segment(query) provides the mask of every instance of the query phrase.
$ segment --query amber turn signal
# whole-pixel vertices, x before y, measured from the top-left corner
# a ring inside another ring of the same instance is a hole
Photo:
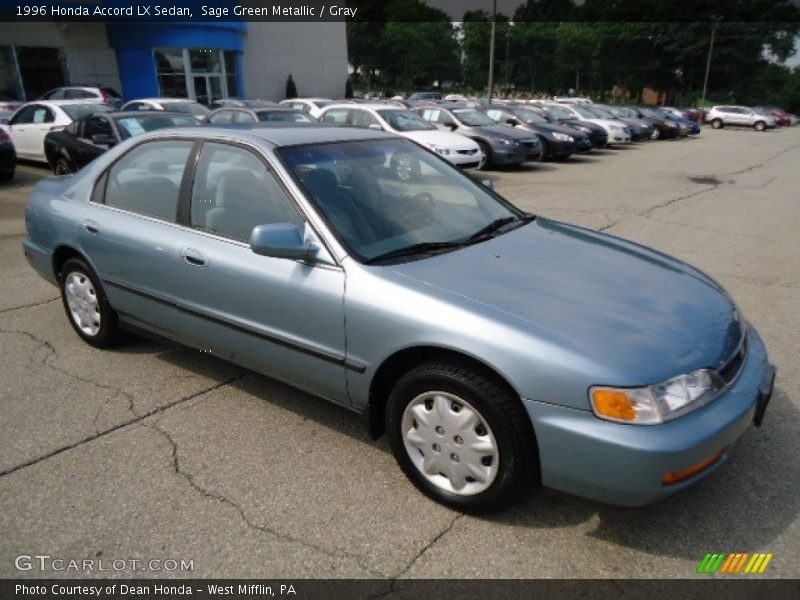
[[[666,486],[672,485],[689,478],[699,473],[713,465],[722,458],[724,451],[721,450],[717,453],[690,467],[680,470],[666,473],[662,477],[662,483]]]
[[[628,394],[623,391],[619,390],[599,388],[592,390],[592,396],[594,407],[597,413],[609,418],[621,420],[632,421],[636,419],[636,412]]]

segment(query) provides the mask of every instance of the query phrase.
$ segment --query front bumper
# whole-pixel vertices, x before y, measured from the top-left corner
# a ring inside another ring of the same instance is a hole
[[[491,147],[492,151],[491,162],[494,165],[516,165],[524,163],[528,159],[526,147],[522,144],[516,145],[496,144]]]
[[[453,164],[463,169],[474,169],[479,167],[483,164],[485,157],[483,153],[479,150],[467,150],[463,151],[459,151],[442,157],[444,158]]]
[[[558,158],[565,158],[570,156],[577,151],[577,147],[574,141],[547,140],[547,157]]]
[[[611,131],[608,136],[607,144],[622,143],[631,143],[631,135],[628,133],[617,131]]]
[[[749,328],[750,342],[748,356],[738,377],[728,391],[700,409],[663,424],[648,426],[622,424],[599,419],[593,413],[525,399],[524,404],[534,425],[539,448],[543,484],[548,487],[611,504],[625,506],[639,506],[661,499],[694,483],[726,462],[731,446],[763,412],[772,390],[775,369],[768,362],[766,348],[755,330]],[[721,458],[700,472],[668,487],[661,482],[666,473],[687,469],[720,452]]]

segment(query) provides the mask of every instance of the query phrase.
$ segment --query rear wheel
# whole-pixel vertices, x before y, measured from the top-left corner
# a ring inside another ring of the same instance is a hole
[[[722,120],[718,118],[716,118],[712,120],[711,124],[714,129],[721,129],[724,125]]]
[[[516,497],[526,484],[539,478],[534,432],[528,415],[518,398],[509,392],[490,375],[470,365],[446,362],[429,362],[415,368],[400,379],[391,392],[387,406],[387,431],[394,456],[404,472],[421,491],[439,502],[460,510],[472,510],[496,508]]]
[[[763,121],[757,121],[754,125],[754,129],[757,131],[764,131],[766,128],[766,123]]]
[[[90,345],[101,348],[111,347],[119,342],[121,336],[116,313],[109,304],[99,280],[92,269],[81,259],[73,258],[66,261],[61,270],[60,283],[63,305],[71,325],[78,335]]]

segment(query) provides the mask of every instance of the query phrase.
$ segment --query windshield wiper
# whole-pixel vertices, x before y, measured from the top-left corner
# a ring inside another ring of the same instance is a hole
[[[533,215],[526,214],[521,217],[513,216],[496,219],[469,236],[465,241],[468,242],[472,242],[486,238],[506,225],[518,221],[525,223],[529,222],[535,218]]]
[[[416,255],[439,250],[458,248],[467,245],[465,242],[421,242],[393,250],[370,258],[364,261],[365,264],[372,264],[393,258]]]

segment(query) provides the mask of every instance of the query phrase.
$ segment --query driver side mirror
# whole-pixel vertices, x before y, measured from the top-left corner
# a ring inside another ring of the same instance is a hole
[[[382,131],[383,129],[380,124],[374,123],[372,123],[368,125],[368,128],[371,129],[375,130]]]
[[[515,118],[508,118],[506,121],[507,124],[512,126],[516,126],[519,125],[520,122]]]
[[[112,135],[105,134],[94,134],[91,139],[93,144],[98,145],[104,145],[110,147],[116,143]]]
[[[318,248],[315,244],[305,242],[299,229],[296,225],[287,223],[280,223],[276,224],[268,224],[256,226],[253,230],[250,237],[250,247],[255,254],[277,258],[298,259],[308,259],[313,257],[318,253]]]
[[[451,131],[455,131],[458,127],[458,125],[454,122],[448,122],[444,125]]]

